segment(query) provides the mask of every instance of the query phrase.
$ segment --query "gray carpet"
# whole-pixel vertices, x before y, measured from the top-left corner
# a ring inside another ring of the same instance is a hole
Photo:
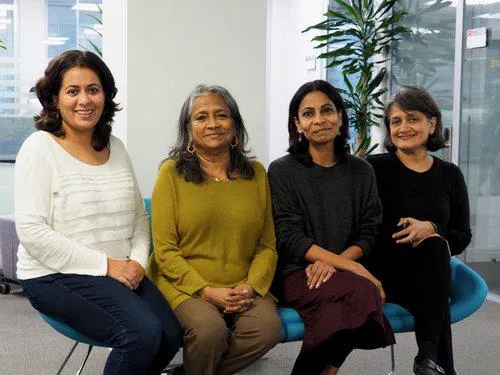
[[[0,375],[54,375],[71,346],[71,341],[58,333],[46,324],[29,304],[25,296],[20,293],[13,293],[9,295],[0,295]],[[487,301],[479,311],[467,319],[453,326],[455,359],[457,372],[461,375],[500,375],[500,305]],[[390,349],[380,349],[373,351],[355,351],[350,355],[339,374],[368,375],[385,375],[389,372],[390,362]],[[300,347],[300,343],[290,343],[278,345],[262,359],[241,373],[246,375],[257,374],[289,374]],[[411,366],[416,349],[413,334],[398,334],[396,348],[396,375],[411,375]],[[101,374],[109,350],[104,348],[95,348],[92,353],[83,373],[94,375]],[[75,374],[84,356],[85,348],[81,346],[68,365],[63,374]],[[178,364],[181,360],[181,352],[173,360]]]

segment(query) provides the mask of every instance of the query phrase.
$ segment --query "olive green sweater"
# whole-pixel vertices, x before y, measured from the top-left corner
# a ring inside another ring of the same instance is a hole
[[[275,271],[277,259],[269,185],[264,167],[260,163],[254,162],[255,176],[249,181],[239,177],[231,181],[219,182],[211,180],[198,184],[187,182],[176,170],[174,160],[168,160],[160,169],[152,197],[152,227],[154,252],[150,259],[148,275],[161,291],[173,309],[207,285],[215,287],[233,287],[242,283],[248,283],[258,293],[263,296],[267,294]]]

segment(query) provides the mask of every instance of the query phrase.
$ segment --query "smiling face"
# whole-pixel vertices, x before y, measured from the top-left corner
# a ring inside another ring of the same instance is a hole
[[[342,114],[341,110],[337,110],[333,102],[327,95],[320,91],[313,91],[304,96],[299,106],[298,115],[294,120],[298,132],[302,134],[312,145],[333,142],[333,140],[338,133],[341,125]]]
[[[101,117],[104,107],[105,95],[99,78],[95,72],[87,68],[76,67],[68,70],[63,76],[61,87],[58,95],[55,100],[60,112],[62,120],[62,126],[66,132],[71,131],[79,133],[91,133]]]
[[[193,102],[192,113],[190,118],[191,132],[192,139],[197,150],[201,150],[207,152],[216,152],[225,151],[229,152],[229,143],[234,139],[233,122],[229,108],[219,95],[213,93],[209,93],[197,97]]]
[[[436,123],[436,117],[429,118],[422,112],[415,110],[405,110],[396,104],[394,104],[390,110],[389,119],[389,129],[392,143],[399,150],[415,152],[422,149],[426,149],[426,145],[430,134],[434,134]]]

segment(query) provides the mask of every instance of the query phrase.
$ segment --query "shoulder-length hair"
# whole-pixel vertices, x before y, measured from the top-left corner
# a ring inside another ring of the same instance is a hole
[[[93,130],[92,139],[92,145],[95,150],[100,151],[109,145],[109,141],[111,132],[111,125],[116,111],[120,110],[118,106],[113,100],[117,92],[114,79],[109,69],[106,65],[98,56],[89,51],[71,50],[63,53],[51,60],[46,69],[43,77],[38,80],[35,87],[37,96],[43,108],[40,113],[34,117],[36,129],[46,131],[51,133],[58,137],[64,137],[65,132],[62,126],[62,119],[57,104],[56,99],[60,91],[64,75],[69,70],[76,67],[90,69],[98,76],[105,95],[104,108],[100,118]]]
[[[236,102],[227,89],[220,86],[209,86],[201,84],[196,87],[190,94],[185,101],[182,107],[178,122],[178,133],[176,143],[169,153],[168,158],[162,161],[162,165],[167,159],[174,159],[176,162],[176,169],[188,182],[201,183],[205,181],[206,177],[200,166],[196,153],[191,153],[187,151],[188,145],[190,141],[190,131],[192,110],[195,99],[202,95],[213,94],[219,95],[229,109],[232,120],[234,133],[238,140],[238,144],[234,148],[230,148],[230,163],[226,175],[230,180],[233,172],[237,171],[239,175],[245,179],[252,179],[255,173],[252,163],[253,157],[249,156],[249,151],[245,149],[248,139],[248,135],[243,120]]]
[[[433,117],[437,118],[434,132],[428,136],[426,147],[428,151],[435,151],[447,147],[443,133],[443,125],[441,112],[436,102],[426,90],[421,87],[413,86],[401,86],[393,97],[386,104],[384,114],[384,121],[386,132],[384,143],[385,148],[390,152],[395,152],[397,148],[392,143],[390,131],[390,114],[393,106],[397,105],[405,111],[418,111],[423,113],[429,121]]]
[[[286,150],[300,161],[306,165],[312,165],[312,158],[309,152],[309,142],[305,137],[301,137],[301,141],[299,143],[299,134],[294,120],[299,118],[299,108],[302,101],[307,94],[315,91],[319,91],[325,94],[333,103],[337,111],[342,111],[342,123],[339,132],[341,133],[334,138],[334,152],[336,157],[339,162],[345,162],[349,153],[349,146],[347,140],[350,138],[349,133],[349,121],[347,112],[344,103],[338,90],[325,80],[315,80],[304,84],[299,88],[292,98],[289,107],[288,125],[289,137],[289,148]]]

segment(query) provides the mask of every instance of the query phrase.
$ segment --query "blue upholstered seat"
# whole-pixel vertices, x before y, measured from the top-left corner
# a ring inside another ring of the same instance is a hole
[[[69,338],[75,341],[89,345],[94,346],[107,347],[108,345],[97,341],[90,338],[80,333],[74,329],[70,327],[61,321],[51,316],[41,313],[40,314],[41,316],[46,322],[60,333]]]

